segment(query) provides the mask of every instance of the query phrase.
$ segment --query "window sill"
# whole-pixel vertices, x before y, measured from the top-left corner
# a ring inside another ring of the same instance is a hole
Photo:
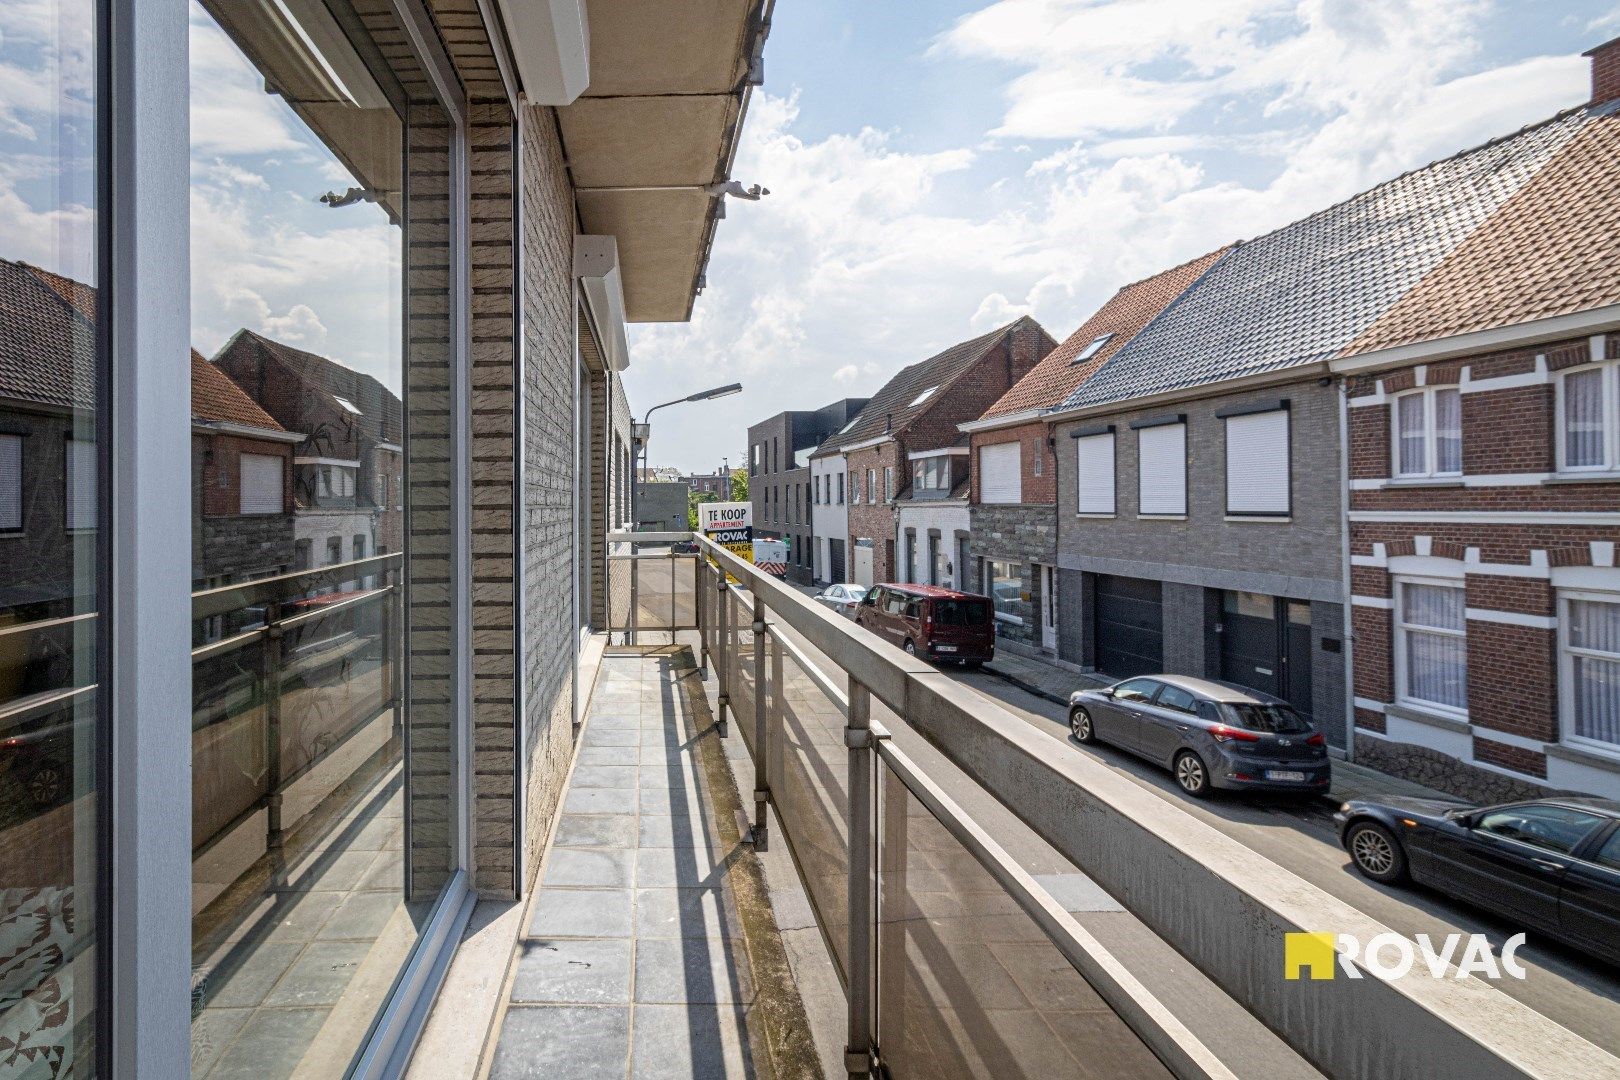
[[[1385,479],[1380,486],[1384,489],[1419,488],[1460,488],[1465,486],[1464,477],[1460,476],[1428,476],[1394,477]]]
[[[1409,701],[1400,701],[1386,706],[1386,715],[1460,734],[1471,734],[1472,730],[1467,713],[1450,710],[1443,706]]]
[[[1293,519],[1291,515],[1235,515],[1228,513],[1223,520],[1229,523],[1282,524],[1291,524]]]
[[[1556,744],[1548,744],[1545,748],[1545,755],[1549,758],[1566,760],[1593,768],[1613,772],[1620,773],[1620,745],[1610,750],[1577,743],[1564,742]]]
[[[1117,513],[1113,512],[1104,513],[1096,512],[1077,512],[1075,516],[1080,519],[1097,520],[1110,520],[1117,517]]]
[[[1620,483],[1620,471],[1605,470],[1603,471],[1557,473],[1545,478],[1542,482],[1546,485],[1568,485],[1610,483]]]
[[[1153,521],[1187,521],[1187,514],[1138,514],[1138,520]]]

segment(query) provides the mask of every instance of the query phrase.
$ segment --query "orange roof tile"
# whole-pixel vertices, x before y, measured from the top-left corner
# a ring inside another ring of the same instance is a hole
[[[227,374],[192,349],[191,356],[191,410],[194,417],[205,421],[228,422],[276,431],[286,430],[280,424],[246,394]]]
[[[984,413],[984,419],[1058,405],[1229,249],[1225,246],[1188,262],[1123,287],[1096,312]],[[1073,361],[1092,342],[1106,334],[1114,335],[1094,354],[1078,365]]]
[[[1542,169],[1405,295],[1343,350],[1345,356],[1568,314],[1620,303],[1620,258],[1615,257],[1620,235],[1620,115],[1593,116]]]

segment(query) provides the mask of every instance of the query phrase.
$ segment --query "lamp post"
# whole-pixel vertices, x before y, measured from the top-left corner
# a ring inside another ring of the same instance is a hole
[[[639,442],[638,452],[642,463],[640,474],[644,476],[649,458],[647,450],[650,439],[650,417],[656,411],[678,404],[713,400],[741,392],[743,386],[739,383],[731,383],[658,404],[647,410],[640,424],[634,426],[634,433]],[[639,530],[639,480],[632,484],[631,501],[631,527],[633,532]],[[638,604],[636,564],[632,561],[632,572],[630,606],[630,620],[634,623]],[[626,630],[627,643],[633,642],[633,630]]]

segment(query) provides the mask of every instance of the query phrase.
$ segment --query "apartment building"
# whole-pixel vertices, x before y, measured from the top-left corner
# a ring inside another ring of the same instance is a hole
[[[54,133],[27,149],[45,182],[13,192],[17,213],[45,225],[0,235],[0,724],[7,766],[54,761],[58,783],[8,786],[0,810],[0,936],[31,942],[8,959],[0,1037],[28,1073],[199,1078],[279,1071],[311,1077],[400,1076],[477,903],[512,904],[532,887],[595,674],[608,588],[605,534],[626,517],[631,478],[625,323],[688,320],[705,280],[729,170],[760,64],[769,15],[752,0],[703,5],[340,0],[266,4],[171,0],[59,0],[36,20],[6,21],[7,56],[39,92],[10,100],[23,130]]]
[[[1340,392],[1328,364],[1531,179],[1581,127],[1584,113],[1576,111],[1408,173],[1266,235],[1233,246],[1053,412],[1058,459],[1059,654],[1066,660],[1116,676],[1161,670],[1225,679],[1276,694],[1313,719],[1334,745],[1347,748],[1345,530],[1340,482]]]
[[[1057,406],[1219,258],[1219,251],[1123,287],[979,418],[959,426],[970,438],[963,464],[971,470],[971,484],[965,495],[968,504],[967,549],[958,555],[963,586],[993,597],[998,637],[1004,646],[1055,655],[1058,650],[1057,512],[1056,507],[1057,449],[1044,412]],[[939,466],[923,461],[914,462],[913,493],[934,489]]]
[[[1620,575],[1614,555],[1620,535],[1620,388],[1620,271],[1612,252],[1620,221],[1620,42],[1595,50],[1593,100],[1558,153],[1442,263],[1348,346],[1332,367],[1346,379],[1355,744],[1358,760],[1472,799],[1502,800],[1566,790],[1620,797],[1620,710],[1614,690],[1620,669]]]
[[[748,428],[749,495],[752,504],[755,535],[786,540],[789,545],[787,579],[803,585],[814,581],[814,521],[819,495],[814,489],[809,461],[803,456],[854,419],[868,399],[846,398],[816,410],[783,412]]]
[[[1035,320],[1025,316],[1006,325],[953,346],[896,374],[867,402],[853,422],[821,444],[811,457],[812,471],[830,479],[842,474],[847,478],[847,579],[863,584],[896,580],[900,566],[896,553],[899,527],[896,499],[911,482],[911,452],[941,449],[958,441],[957,424],[979,415],[1057,344]],[[815,466],[815,461],[842,457],[842,465]]]

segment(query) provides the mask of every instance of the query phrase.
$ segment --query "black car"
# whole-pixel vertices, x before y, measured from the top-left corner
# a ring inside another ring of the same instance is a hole
[[[1342,805],[1337,815],[1341,841],[1359,873],[1386,885],[1410,879],[1483,908],[1620,965],[1620,801],[1586,797],[1552,798],[1480,807],[1450,800],[1392,797],[1380,800],[1353,800]]]

